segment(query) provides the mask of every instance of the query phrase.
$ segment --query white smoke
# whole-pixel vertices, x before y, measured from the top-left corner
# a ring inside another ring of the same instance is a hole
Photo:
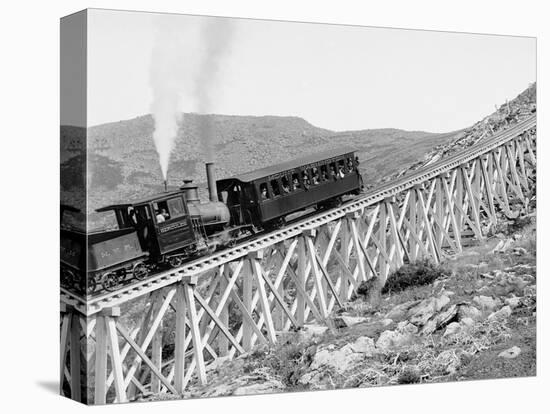
[[[157,30],[151,58],[150,81],[153,96],[151,111],[155,122],[153,137],[158,154],[164,181],[167,177],[171,151],[173,150],[180,125],[180,118],[183,102],[187,103],[192,111],[204,114],[210,112],[214,101],[221,61],[228,49],[232,31],[230,19],[216,18],[200,18],[200,24],[190,24],[179,16],[161,16],[157,21]],[[213,156],[213,145],[210,124],[207,117],[201,117],[200,132],[204,147],[206,159],[211,160]]]
[[[195,88],[194,92],[197,106],[197,112],[206,114],[212,111],[212,105],[216,96],[219,92],[219,76],[222,66],[223,60],[229,51],[231,43],[233,31],[231,20],[220,18],[206,20],[201,27],[201,43],[204,47],[202,58],[195,82]],[[214,159],[214,133],[210,117],[205,116],[200,119],[199,131],[203,144],[206,161],[211,163]]]

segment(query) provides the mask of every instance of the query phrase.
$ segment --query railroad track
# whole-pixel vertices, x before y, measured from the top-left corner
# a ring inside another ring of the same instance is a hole
[[[536,114],[524,121],[484,141],[466,149],[458,154],[439,161],[423,169],[396,180],[373,189],[357,199],[346,203],[340,207],[299,219],[283,228],[244,242],[236,246],[187,263],[178,268],[158,273],[147,279],[124,287],[115,292],[104,293],[87,299],[62,288],[60,293],[62,302],[73,307],[84,315],[92,315],[108,307],[117,306],[125,302],[142,296],[163,287],[176,283],[184,277],[197,275],[244,256],[251,252],[256,251],[296,236],[305,230],[312,229],[369,206],[387,198],[391,197],[455,168],[497,148],[536,126]]]

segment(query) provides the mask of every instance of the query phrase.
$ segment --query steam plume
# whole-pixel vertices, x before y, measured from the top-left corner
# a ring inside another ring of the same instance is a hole
[[[193,104],[194,112],[207,113],[211,111],[217,85],[217,80],[222,59],[228,48],[232,31],[230,20],[218,18],[209,18],[198,25],[190,25],[181,20],[181,16],[172,16],[168,19],[158,19],[157,31],[151,59],[150,82],[153,94],[151,109],[155,124],[153,138],[159,157],[163,177],[166,181],[171,151],[174,146],[180,124],[180,115],[182,108],[182,101],[186,100]],[[209,120],[206,116],[200,118],[199,132],[203,143],[206,160],[211,161],[213,157],[213,138]]]
[[[212,104],[217,91],[219,94],[219,74],[224,56],[228,53],[233,30],[230,19],[209,19],[202,25],[201,36],[201,41],[204,46],[200,67],[197,73],[197,78],[195,82],[195,96],[197,107],[197,112],[206,114],[212,111]],[[212,162],[214,159],[214,145],[213,128],[210,117],[206,116],[200,118],[199,128],[199,132],[202,139],[206,162]]]

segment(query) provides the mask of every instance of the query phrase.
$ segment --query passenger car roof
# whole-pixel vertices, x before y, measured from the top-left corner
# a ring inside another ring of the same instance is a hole
[[[252,171],[244,173],[218,180],[218,182],[224,182],[236,180],[245,183],[251,182],[275,174],[282,172],[327,159],[340,156],[351,153],[356,152],[356,149],[349,147],[341,147],[341,148],[329,150],[312,154],[292,160],[269,166]]]

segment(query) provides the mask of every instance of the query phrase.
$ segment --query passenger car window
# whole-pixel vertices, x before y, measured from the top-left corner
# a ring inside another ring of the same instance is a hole
[[[276,179],[271,181],[272,194],[275,196],[279,196],[281,194],[278,181]]]
[[[268,193],[267,184],[268,183],[263,183],[261,184],[260,185],[260,195],[261,199],[268,199],[270,198]]]
[[[344,162],[344,160],[340,160],[338,163],[338,169],[337,173],[339,178],[344,178],[344,177],[346,174]]]
[[[321,182],[320,181],[319,171],[317,167],[311,167],[313,168],[309,169],[311,178],[312,185],[317,185]]]
[[[281,179],[282,184],[282,188],[283,194],[285,194],[290,193],[291,189],[290,183],[288,177],[284,176]]]
[[[299,174],[297,173],[293,173],[292,176],[292,181],[291,190],[293,191],[301,188],[300,180],[299,178]]]

